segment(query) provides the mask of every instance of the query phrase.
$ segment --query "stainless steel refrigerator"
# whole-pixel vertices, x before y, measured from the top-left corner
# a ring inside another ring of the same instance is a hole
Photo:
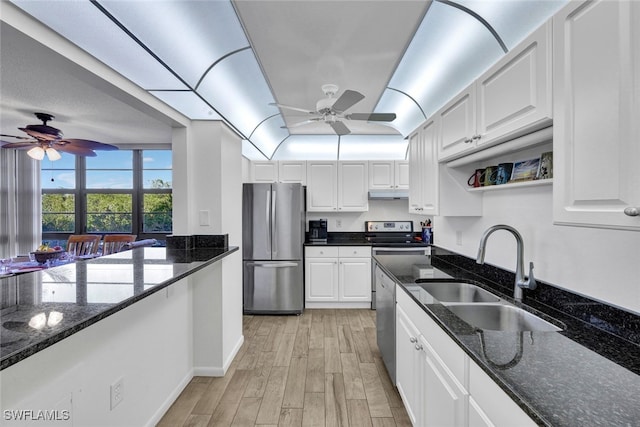
[[[301,314],[304,306],[303,248],[305,234],[305,191],[301,184],[243,184],[243,292],[244,312],[248,314]]]

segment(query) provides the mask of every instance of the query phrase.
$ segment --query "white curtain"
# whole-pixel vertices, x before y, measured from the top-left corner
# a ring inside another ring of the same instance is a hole
[[[22,254],[27,254],[35,249],[41,243],[42,229],[40,162],[27,156],[25,151],[21,151],[10,149],[0,149],[0,258],[6,258]]]

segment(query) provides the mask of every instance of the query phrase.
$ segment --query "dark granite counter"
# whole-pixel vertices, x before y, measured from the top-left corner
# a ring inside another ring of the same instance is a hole
[[[547,284],[541,283],[541,289],[533,292],[525,290],[525,304],[515,304],[562,328],[561,332],[506,332],[479,330],[466,323],[416,285],[411,273],[413,264],[424,263],[424,256],[376,256],[377,263],[400,284],[402,288],[530,417],[540,425],[559,426],[637,426],[640,421],[640,406],[637,401],[640,394],[640,346],[637,341],[638,316],[594,301],[587,305],[583,296],[573,295]],[[432,263],[441,274],[475,284],[492,292],[512,303],[513,274],[508,272],[486,272],[496,267],[477,266],[467,258],[434,248]],[[561,301],[553,308],[544,293],[551,293]],[[591,315],[577,313],[576,305],[591,311]],[[603,317],[608,319],[604,329],[600,327]],[[572,307],[563,311],[562,306]]]
[[[0,369],[4,369],[125,308],[208,266],[237,251],[238,247],[192,249],[188,250],[145,247],[85,261],[80,261],[36,272],[0,279]]]

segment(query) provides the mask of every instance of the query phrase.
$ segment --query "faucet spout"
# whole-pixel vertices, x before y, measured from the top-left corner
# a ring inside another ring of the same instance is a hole
[[[500,224],[491,227],[486,230],[481,237],[476,262],[479,264],[484,264],[486,249],[486,244],[489,236],[494,232],[498,230],[504,230],[508,231],[515,237],[517,245],[517,254],[515,278],[514,289],[514,299],[521,302],[523,295],[523,288],[534,290],[537,284],[533,275],[533,261],[529,265],[529,274],[527,279],[525,279],[524,272],[524,246],[521,234],[514,228],[508,225]]]

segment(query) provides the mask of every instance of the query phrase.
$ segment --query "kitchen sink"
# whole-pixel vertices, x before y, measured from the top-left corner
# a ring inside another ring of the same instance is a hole
[[[505,304],[457,304],[455,305],[448,305],[447,308],[464,321],[469,324],[480,329],[486,330],[503,331],[533,331],[554,332],[561,331],[561,329],[537,316],[517,307]]]
[[[472,284],[461,282],[423,282],[417,281],[417,285],[437,300],[444,303],[449,302],[463,303],[494,302],[498,302],[500,298],[489,292],[479,287]]]

